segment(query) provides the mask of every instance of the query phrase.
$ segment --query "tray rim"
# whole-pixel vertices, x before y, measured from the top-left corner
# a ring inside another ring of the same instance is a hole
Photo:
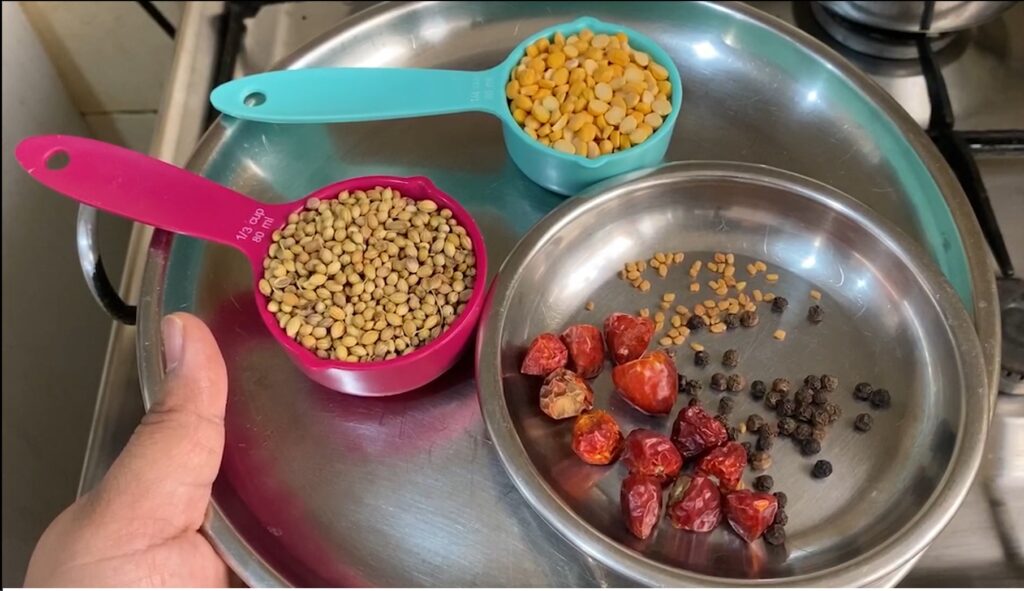
[[[574,547],[622,575],[652,586],[751,586],[858,587],[872,584],[879,572],[889,572],[923,552],[955,514],[967,494],[981,463],[990,412],[983,354],[974,327],[957,294],[925,249],[898,227],[852,197],[811,178],[765,165],[722,161],[689,161],[669,163],[600,183],[558,206],[527,232],[504,261],[489,291],[477,340],[476,372],[482,414],[493,445],[515,486],[537,512]],[[517,271],[525,261],[535,255],[540,244],[571,223],[578,212],[613,200],[635,183],[677,183],[718,179],[747,182],[793,191],[858,221],[897,250],[933,296],[959,353],[965,385],[955,447],[940,484],[923,507],[892,537],[863,555],[817,572],[780,578],[748,580],[712,576],[662,564],[620,544],[590,525],[570,508],[534,466],[514,426],[502,393],[501,328],[507,302],[514,294],[518,281]],[[980,405],[971,402],[976,397],[982,401]]]

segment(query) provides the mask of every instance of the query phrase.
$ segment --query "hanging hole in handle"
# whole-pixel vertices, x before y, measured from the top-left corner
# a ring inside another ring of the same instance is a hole
[[[246,106],[251,107],[256,107],[261,105],[266,102],[266,97],[263,93],[259,92],[252,92],[245,96],[243,101]]]
[[[48,154],[45,159],[44,162],[45,167],[49,170],[60,170],[66,167],[70,163],[70,158],[67,152],[62,149],[57,149]]]

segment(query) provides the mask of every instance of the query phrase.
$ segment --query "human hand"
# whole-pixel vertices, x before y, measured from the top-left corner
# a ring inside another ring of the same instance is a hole
[[[61,513],[45,531],[32,556],[26,578],[26,586],[123,587],[223,587],[228,585],[228,569],[200,531],[223,452],[227,380],[225,364],[211,332],[198,318],[180,312],[165,318],[162,325],[166,374],[160,401],[149,410],[127,445],[98,486]]]

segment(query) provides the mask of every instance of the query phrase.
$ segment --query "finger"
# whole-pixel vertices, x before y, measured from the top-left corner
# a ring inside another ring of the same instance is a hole
[[[178,313],[165,318],[162,323],[166,375],[159,400],[150,408],[124,450],[97,489],[97,503],[117,513],[119,521],[130,520],[133,529],[170,537],[187,530],[197,530],[201,524],[209,501],[212,484],[218,472],[224,445],[224,416],[227,386],[226,367],[213,335],[199,319],[185,313]]]

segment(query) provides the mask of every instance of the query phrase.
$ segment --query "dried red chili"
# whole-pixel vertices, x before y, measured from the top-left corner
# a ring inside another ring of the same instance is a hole
[[[593,410],[581,414],[577,419],[573,427],[572,448],[578,457],[588,464],[599,465],[606,465],[612,463],[618,456],[622,449],[623,439],[620,428],[614,418],[606,412],[601,410]]]
[[[687,459],[695,457],[712,448],[717,447],[727,440],[728,435],[725,427],[697,405],[687,407],[681,410],[674,421],[671,439],[682,456]]]
[[[715,477],[718,481],[720,488],[724,491],[735,490],[739,484],[743,471],[747,464],[747,454],[742,445],[736,442],[729,442],[711,450],[699,461],[696,472]]]
[[[543,412],[552,418],[558,420],[575,416],[592,408],[594,396],[592,389],[582,377],[565,368],[559,368],[548,375],[541,388],[540,395],[540,407]]]
[[[726,494],[724,500],[724,513],[733,530],[742,538],[750,544],[758,539],[773,522],[778,506],[777,498],[770,493],[741,490]]]
[[[617,366],[613,370],[613,382],[623,398],[640,411],[650,414],[668,414],[674,405],[676,397],[677,377],[678,375],[674,361],[664,352],[659,350],[645,355],[639,359]]]
[[[583,378],[591,379],[597,376],[603,368],[605,353],[604,341],[600,330],[595,326],[587,324],[572,325],[562,333],[561,338],[567,349],[572,369]]]
[[[566,365],[568,357],[568,351],[563,343],[556,335],[549,333],[544,333],[537,336],[529,346],[521,367],[521,373],[529,375],[545,376],[553,371]]]
[[[702,475],[691,476],[685,475],[678,478],[670,491],[667,509],[667,516],[674,527],[688,531],[697,532],[708,532],[714,529],[720,523],[722,515],[721,506],[721,495],[718,489],[710,479]]]
[[[620,501],[623,517],[630,532],[635,536],[644,540],[650,536],[658,522],[661,510],[661,482],[656,478],[639,474],[631,474],[623,481],[620,493]]]
[[[653,477],[663,483],[674,478],[678,475],[683,463],[682,457],[671,441],[669,437],[655,431],[647,429],[635,429],[629,433],[625,440],[623,459],[630,473]]]
[[[636,316],[620,313],[613,313],[605,321],[604,326],[605,338],[613,361],[617,364],[625,363],[639,358],[646,350],[654,333],[655,323],[649,318]]]

